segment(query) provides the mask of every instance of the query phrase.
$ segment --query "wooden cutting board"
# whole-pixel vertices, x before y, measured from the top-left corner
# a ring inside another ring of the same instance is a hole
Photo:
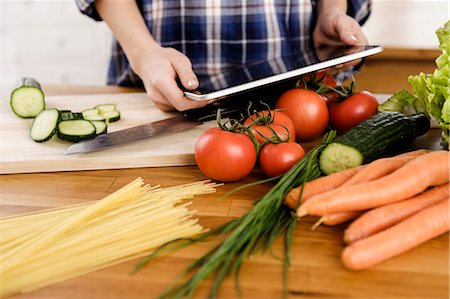
[[[16,116],[11,110],[8,97],[2,97],[0,119],[0,174],[45,172],[132,168],[145,167],[178,166],[195,165],[193,149],[196,140],[204,130],[217,125],[214,120],[185,131],[159,136],[130,143],[96,152],[65,156],[64,152],[72,143],[60,140],[55,136],[49,141],[42,143],[37,143],[30,139],[29,132],[33,119],[22,119]],[[47,108],[55,107],[61,110],[66,109],[74,111],[81,111],[103,103],[115,103],[121,114],[121,119],[109,125],[108,132],[110,132],[172,117],[176,113],[165,113],[156,108],[144,93],[114,93],[110,94],[47,96],[46,101]],[[438,130],[417,139],[414,147],[439,148],[440,136]],[[379,103],[385,101],[390,95],[376,94]],[[302,144],[307,148],[311,147],[314,143],[309,144]]]
[[[215,125],[215,121],[211,121],[182,132],[174,133],[142,140],[96,152],[65,156],[64,152],[72,143],[60,140],[55,136],[49,141],[42,143],[37,143],[30,139],[29,132],[33,119],[21,119],[12,112],[7,99],[3,98],[1,107],[0,154],[0,174],[66,171],[146,167],[194,165],[193,147],[196,139],[204,130]],[[46,107],[79,111],[93,107],[98,104],[107,103],[115,103],[121,114],[121,119],[109,125],[108,132],[110,132],[172,117],[175,113],[165,113],[156,108],[144,93],[122,93],[116,94],[77,95],[69,96],[46,96]]]

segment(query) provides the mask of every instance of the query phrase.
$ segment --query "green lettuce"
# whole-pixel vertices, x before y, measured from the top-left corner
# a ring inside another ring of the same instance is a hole
[[[439,42],[439,47],[443,53],[436,59],[436,70],[431,74],[420,73],[417,75],[408,76],[408,82],[412,88],[413,94],[404,89],[397,92],[384,103],[379,106],[379,111],[399,111],[407,114],[421,112],[436,120],[442,130],[442,146],[448,148],[449,144],[450,120],[450,21],[448,21],[443,27],[439,28],[436,32]]]

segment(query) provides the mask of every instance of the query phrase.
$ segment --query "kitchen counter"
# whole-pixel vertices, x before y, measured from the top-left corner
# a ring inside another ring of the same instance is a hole
[[[367,271],[352,272],[345,269],[339,258],[344,245],[342,237],[345,226],[332,227],[322,226],[315,231],[309,229],[317,218],[305,217],[297,226],[292,251],[292,264],[288,274],[288,284],[289,298],[449,298],[449,238],[447,234],[434,239],[409,252],[381,264]],[[164,187],[204,180],[204,176],[196,166],[166,167],[43,173],[0,175],[0,215],[5,216],[53,207],[60,207],[100,199],[130,182],[137,177],[142,177],[146,183]],[[26,294],[14,296],[10,298],[82,299],[93,298],[156,298],[186,266],[216,243],[212,240],[159,257],[136,274],[129,274],[138,259],[117,265]],[[216,193],[195,197],[192,208],[198,210],[196,214],[204,228],[212,228],[241,215],[251,208],[252,202],[271,188],[271,183],[245,189],[225,199],[218,200],[223,194],[241,185],[264,178],[262,172],[256,168],[250,176],[239,182],[227,184],[218,188]],[[241,276],[242,298],[282,298],[282,263],[273,256],[281,256],[284,241],[280,239],[275,244],[272,252],[257,255],[243,265]],[[136,90],[113,87],[71,87],[51,86],[46,89],[47,94],[69,94],[128,92]],[[226,279],[219,293],[219,298],[237,298],[233,279]],[[435,130],[417,141],[416,146],[439,142],[439,132]],[[210,284],[208,280],[196,291],[195,298],[206,298]]]

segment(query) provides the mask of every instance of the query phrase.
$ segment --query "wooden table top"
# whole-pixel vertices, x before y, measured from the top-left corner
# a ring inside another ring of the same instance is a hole
[[[353,272],[346,270],[341,263],[340,255],[344,245],[342,237],[345,226],[331,227],[321,226],[315,232],[309,229],[316,219],[307,217],[298,224],[293,242],[292,263],[288,276],[289,298],[449,298],[449,238],[447,234],[432,240],[407,253],[386,262],[367,271]],[[59,207],[103,198],[138,177],[142,177],[146,183],[153,185],[159,184],[163,187],[188,183],[206,179],[196,166],[183,167],[171,167],[48,173],[0,175],[0,215],[5,216],[52,207]],[[69,298],[73,299],[100,298],[156,298],[186,266],[211,247],[214,241],[194,245],[158,258],[135,275],[128,274],[138,260],[130,261],[95,272],[26,294],[17,295],[10,298]],[[198,210],[197,216],[204,227],[211,228],[241,215],[250,209],[252,202],[271,188],[271,183],[243,190],[226,199],[216,200],[222,195],[238,186],[264,178],[260,170],[254,170],[250,176],[239,182],[227,184],[217,189],[217,193],[195,197],[193,207]],[[241,274],[242,298],[282,298],[282,264],[273,255],[280,255],[283,247],[282,240],[277,240],[272,253],[260,254],[244,264]],[[112,87],[48,87],[47,94],[60,94],[126,92],[131,90]],[[226,279],[219,293],[219,298],[237,298],[233,279]],[[206,298],[210,284],[208,280],[196,291],[195,298]],[[435,139],[440,137],[436,132],[428,138]]]

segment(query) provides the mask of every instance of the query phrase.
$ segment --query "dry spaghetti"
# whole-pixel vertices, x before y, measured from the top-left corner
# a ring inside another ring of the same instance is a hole
[[[2,264],[0,271],[0,295],[5,296],[20,292],[26,292],[52,284],[134,258],[148,254],[153,248],[172,240],[189,237],[201,233],[203,229],[192,216],[194,212],[186,208],[191,202],[181,203],[185,199],[189,199],[196,195],[211,193],[215,191],[216,184],[201,182],[167,188],[144,186],[143,179],[139,178],[101,200],[60,208],[52,209],[0,219],[1,236],[0,243],[0,260]]]

